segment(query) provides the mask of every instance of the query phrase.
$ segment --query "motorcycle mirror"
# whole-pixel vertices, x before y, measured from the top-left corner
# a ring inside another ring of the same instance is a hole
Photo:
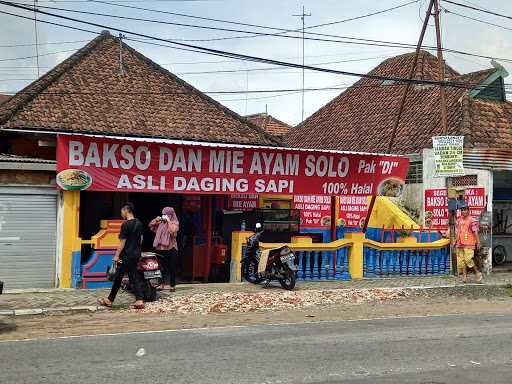
[[[260,231],[262,230],[262,226],[261,223],[256,223],[255,226],[256,231]]]

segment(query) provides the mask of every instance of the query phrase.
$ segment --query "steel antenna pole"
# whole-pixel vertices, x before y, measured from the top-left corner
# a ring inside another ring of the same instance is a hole
[[[305,62],[305,17],[310,16],[311,16],[311,13],[307,14],[305,12],[305,8],[303,5],[302,13],[300,14],[295,14],[292,16],[300,17],[302,22],[302,99],[301,118],[301,122],[305,121],[304,120],[305,95],[305,68],[304,70]]]

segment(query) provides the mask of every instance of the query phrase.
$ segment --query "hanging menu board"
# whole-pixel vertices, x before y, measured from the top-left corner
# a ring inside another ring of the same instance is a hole
[[[434,157],[435,163],[435,177],[444,177],[464,175],[463,156],[464,152],[463,148],[464,144],[464,136],[437,136],[432,138],[433,142]]]
[[[228,196],[228,207],[233,210],[248,211],[258,208],[258,202],[259,198],[257,194],[234,194]]]

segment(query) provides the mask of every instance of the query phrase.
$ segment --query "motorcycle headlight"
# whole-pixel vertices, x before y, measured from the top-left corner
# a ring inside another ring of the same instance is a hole
[[[284,256],[289,254],[292,253],[291,249],[287,246],[286,246],[282,248],[280,252],[280,256]]]

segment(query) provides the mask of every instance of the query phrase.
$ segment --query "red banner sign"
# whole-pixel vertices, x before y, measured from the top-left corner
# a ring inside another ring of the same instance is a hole
[[[231,147],[220,147],[183,144],[171,144],[79,136],[58,136],[57,161],[57,184],[63,189],[106,191],[156,192],[233,194],[248,193],[336,195],[396,195],[401,193],[408,166],[408,159],[404,157],[381,155],[341,153],[279,149]]]
[[[425,189],[425,201],[424,205],[425,209],[425,226],[434,229],[447,229],[449,216],[448,209],[447,189],[443,188],[438,189]]]
[[[342,226],[356,228],[362,228],[364,225],[368,211],[368,200],[367,196],[339,196],[339,211],[340,225]]]
[[[326,195],[294,195],[293,200],[292,208],[300,210],[301,220],[301,228],[330,228],[331,222],[331,197]]]
[[[447,188],[441,188],[437,189],[425,189],[425,226],[434,229],[445,230],[449,227],[449,222]],[[464,192],[466,202],[470,209],[470,215],[476,218],[479,217],[485,206],[485,188],[481,187],[473,187],[471,188],[466,188]],[[456,213],[460,216],[460,210]]]

